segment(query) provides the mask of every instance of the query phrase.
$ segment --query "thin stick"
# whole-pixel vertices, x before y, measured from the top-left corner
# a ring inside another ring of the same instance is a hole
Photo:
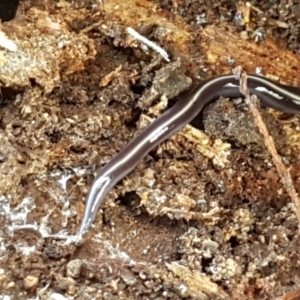
[[[131,27],[127,27],[127,32],[131,35],[136,39],[147,45],[147,46],[151,48],[158,53],[168,62],[170,62],[170,60],[167,52],[162,48],[155,43],[149,40],[145,37],[140,34],[132,28]]]
[[[288,194],[294,203],[295,207],[295,211],[298,219],[298,223],[300,224],[300,200],[298,195],[293,184],[291,176],[289,172],[284,165],[281,158],[277,152],[273,138],[270,135],[267,128],[257,107],[258,100],[255,94],[251,96],[247,84],[247,74],[244,72],[242,72],[240,67],[238,67],[234,70],[234,74],[238,75],[240,79],[240,89],[241,93],[245,96],[245,101],[254,117],[255,122],[260,131],[264,137],[264,141],[268,151],[271,154],[273,162],[276,167],[277,171]]]

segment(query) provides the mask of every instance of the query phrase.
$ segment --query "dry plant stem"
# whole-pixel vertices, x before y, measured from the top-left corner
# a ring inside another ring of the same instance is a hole
[[[271,154],[273,162],[276,167],[280,177],[286,190],[288,194],[291,198],[294,203],[296,209],[296,213],[298,220],[299,225],[300,223],[300,200],[293,184],[291,176],[289,172],[284,165],[281,158],[278,153],[275,146],[273,138],[270,135],[267,128],[257,107],[258,100],[255,95],[250,96],[249,90],[247,86],[247,75],[244,71],[240,77],[240,89],[241,93],[245,96],[245,101],[249,108],[254,118],[256,125],[264,137],[264,141],[268,151]],[[240,73],[240,71],[237,72]]]

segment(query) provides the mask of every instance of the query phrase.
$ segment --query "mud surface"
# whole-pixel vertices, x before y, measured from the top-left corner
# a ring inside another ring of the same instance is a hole
[[[249,74],[260,68],[264,75],[281,82],[300,86],[299,32],[300,5],[293,1],[259,1],[249,4],[232,1],[156,1],[108,0],[104,2],[88,0],[68,1],[26,1],[21,1],[15,20],[0,24],[0,31],[17,46],[15,50],[8,41],[0,49],[1,115],[0,128],[0,299],[265,299],[300,300],[300,237],[293,203],[286,193],[259,131],[242,99],[221,99],[207,107],[196,127],[188,126],[148,154],[136,168],[110,192],[104,206],[99,210],[96,221],[79,247],[61,237],[76,234],[83,215],[85,198],[97,170],[106,163],[156,117],[176,101],[180,93],[202,79],[231,72],[233,66],[242,65]],[[300,125],[299,118],[262,107],[261,112],[283,160],[291,173],[296,190],[300,192]],[[170,62],[128,34],[128,26],[166,49]]]

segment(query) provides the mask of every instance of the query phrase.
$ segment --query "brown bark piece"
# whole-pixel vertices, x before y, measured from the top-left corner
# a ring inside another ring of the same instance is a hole
[[[191,36],[187,31],[186,25],[179,16],[172,16],[172,18],[166,17],[162,10],[157,10],[156,5],[151,2],[143,0],[139,1],[129,0],[125,1],[119,0],[112,1],[106,1],[103,7],[106,13],[111,14],[113,19],[117,18],[123,22],[128,26],[130,26],[135,29],[141,25],[139,24],[144,24],[148,27],[152,25],[155,26],[161,26],[165,34],[160,35],[161,39],[163,35],[164,42],[164,46],[169,43],[172,44],[172,49],[179,49],[187,54],[188,49],[187,46]]]
[[[229,57],[235,60],[235,65],[241,65],[249,73],[255,73],[255,67],[262,67],[263,74],[271,74],[270,79],[284,83],[294,85],[300,85],[300,78],[299,74],[300,68],[300,58],[289,50],[282,48],[270,38],[268,38],[263,42],[257,43],[253,41],[243,39],[238,33],[233,31],[228,28],[212,25],[207,27],[205,30],[206,41],[201,44],[201,48],[205,50],[210,69],[217,74],[231,73],[232,67],[227,62]]]

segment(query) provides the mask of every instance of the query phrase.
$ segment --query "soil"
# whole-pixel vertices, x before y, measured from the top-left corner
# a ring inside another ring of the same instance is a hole
[[[267,77],[285,84],[300,86],[300,42],[299,33],[300,4],[296,1],[265,1],[240,2],[225,0],[194,1],[186,0],[159,1],[107,0],[103,2],[96,0],[25,0],[20,2],[16,17],[11,21],[0,23],[0,81],[1,85],[0,136],[0,299],[261,299],[300,300],[300,243],[299,226],[292,201],[287,194],[252,116],[242,99],[221,99],[208,106],[200,119],[151,151],[130,174],[114,187],[81,244],[77,245],[64,238],[76,234],[84,212],[85,198],[97,170],[106,163],[156,117],[176,101],[181,93],[195,83],[212,76],[232,73],[232,67],[241,65],[248,74],[259,71]],[[261,113],[283,161],[291,174],[296,191],[300,193],[300,118],[262,107]],[[128,33],[129,26],[168,52],[170,62]]]

